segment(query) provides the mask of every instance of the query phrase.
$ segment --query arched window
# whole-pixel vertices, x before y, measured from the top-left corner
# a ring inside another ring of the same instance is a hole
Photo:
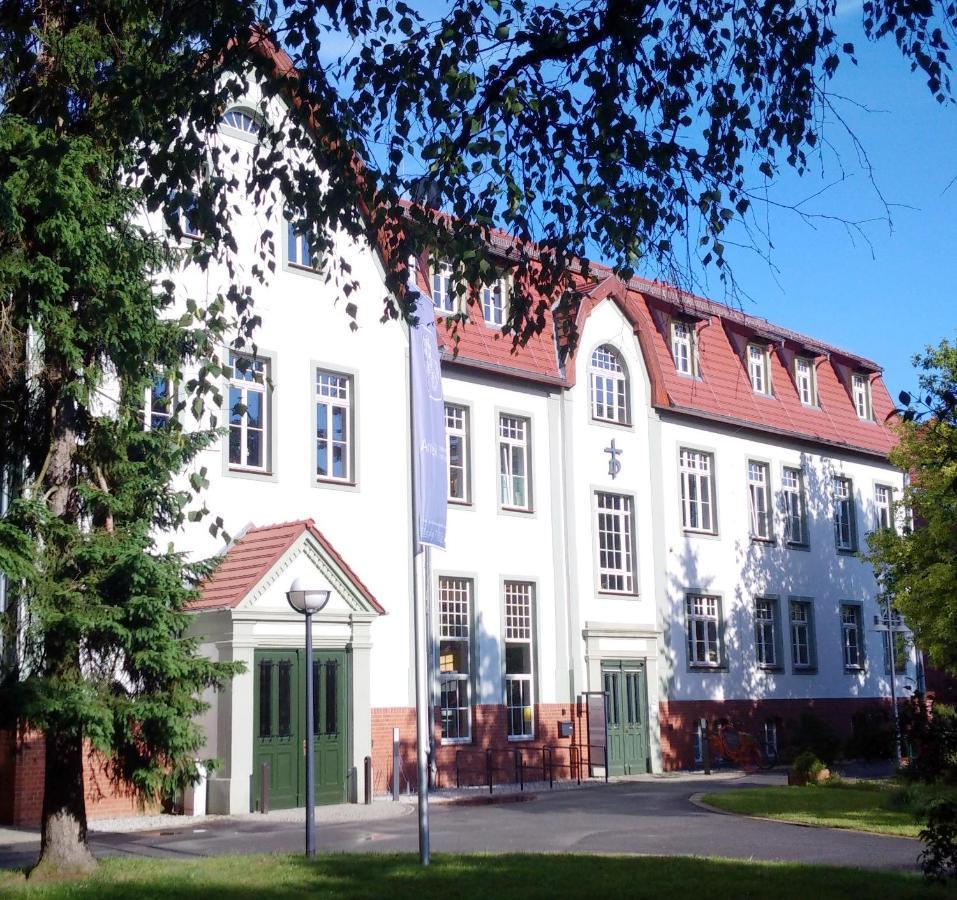
[[[234,107],[226,111],[221,120],[221,124],[236,132],[254,139],[258,136],[261,125],[261,121],[253,111],[242,107]]]
[[[601,345],[593,352],[590,365],[591,383],[592,417],[597,420],[628,424],[630,420],[629,397],[627,373],[618,351],[608,345]]]

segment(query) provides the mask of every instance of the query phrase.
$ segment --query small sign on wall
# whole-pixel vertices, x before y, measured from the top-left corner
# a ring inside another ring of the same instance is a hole
[[[572,738],[572,721],[558,721],[558,734],[559,738]]]

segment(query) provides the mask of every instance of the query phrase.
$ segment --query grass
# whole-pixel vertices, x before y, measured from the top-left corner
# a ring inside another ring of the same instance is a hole
[[[737,900],[773,896],[777,900],[823,900],[878,896],[882,898],[957,897],[957,889],[927,885],[918,874],[803,865],[673,857],[633,857],[515,854],[438,856],[428,870],[420,869],[416,857],[408,855],[331,855],[309,863],[302,857],[289,855],[216,857],[197,860],[111,859],[103,861],[94,877],[81,881],[41,885],[28,884],[21,873],[0,872],[0,897],[77,900],[127,900],[131,898],[205,900],[285,900],[296,897],[392,898],[421,900],[476,897],[513,898],[555,898],[695,896],[705,887],[707,895],[733,897]]]
[[[928,804],[949,789],[920,785],[901,785],[894,782],[839,782],[801,787],[771,787],[735,789],[706,795],[703,799],[706,803],[729,812],[804,823],[810,825],[825,826],[910,837],[918,837]]]

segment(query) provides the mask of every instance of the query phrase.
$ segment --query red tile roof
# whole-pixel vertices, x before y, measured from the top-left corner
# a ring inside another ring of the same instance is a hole
[[[250,528],[227,551],[224,559],[210,578],[201,585],[201,597],[189,605],[191,610],[203,610],[235,608],[306,530],[323,548],[346,578],[378,613],[386,612],[368,589],[318,529],[312,519]]]

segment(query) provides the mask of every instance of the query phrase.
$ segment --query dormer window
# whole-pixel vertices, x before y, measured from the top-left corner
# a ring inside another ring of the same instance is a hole
[[[686,322],[676,320],[671,323],[672,354],[676,370],[679,374],[691,376],[695,375],[693,326]]]
[[[629,424],[629,406],[627,374],[618,352],[610,345],[602,345],[593,352],[591,359],[592,417],[596,420],[621,424]]]
[[[754,344],[748,344],[747,351],[748,372],[754,393],[767,395],[771,393],[767,351],[764,347]]]
[[[443,261],[433,265],[431,278],[433,303],[436,310],[451,314],[456,312],[457,303],[454,288],[453,271],[450,263]]]
[[[482,305],[484,321],[489,327],[501,327],[505,324],[506,312],[507,284],[505,279],[498,279],[491,284],[482,287]]]
[[[873,419],[873,414],[871,400],[870,382],[866,376],[859,374],[854,374],[852,377],[852,394],[853,400],[857,414],[860,419],[869,421]]]
[[[802,403],[807,406],[817,406],[818,402],[816,386],[816,374],[813,361],[806,357],[796,357],[794,361],[795,373],[795,381],[799,397]]]

